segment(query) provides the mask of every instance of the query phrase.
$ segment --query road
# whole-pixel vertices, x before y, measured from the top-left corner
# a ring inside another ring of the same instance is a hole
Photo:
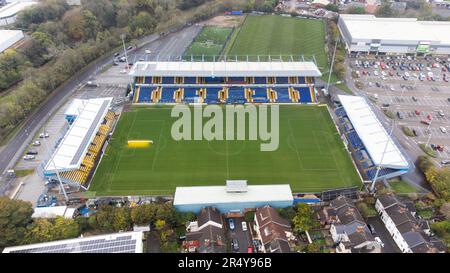
[[[11,140],[11,141],[2,147],[0,153],[0,174],[13,167],[28,145],[31,142],[32,138],[45,123],[66,100],[84,83],[93,76],[98,74],[103,66],[112,62],[113,58],[112,54],[100,58],[90,65],[80,74],[68,81],[65,85],[61,86],[51,94],[47,100],[42,103],[40,107],[33,112],[22,124],[23,126]],[[146,46],[150,47],[156,56],[167,57],[181,55],[182,53],[202,27],[196,26],[191,26],[175,33],[171,33],[166,36],[160,37],[156,34],[148,36],[140,40],[138,44],[139,50],[134,49],[130,52],[131,56],[136,55],[143,55]]]
[[[376,234],[374,234],[374,237],[379,237],[384,244],[384,248],[383,246],[382,251],[384,253],[400,253],[400,250],[390,235],[384,224],[380,218],[379,216],[375,216],[368,219],[367,218],[367,223],[373,226],[376,232]]]

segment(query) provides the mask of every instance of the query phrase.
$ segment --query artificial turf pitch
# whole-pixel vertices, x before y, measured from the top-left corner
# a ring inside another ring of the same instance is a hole
[[[171,106],[162,106],[133,106],[128,113],[124,111],[91,183],[90,190],[99,195],[166,195],[173,194],[177,186],[224,185],[226,179],[245,179],[250,185],[263,184],[290,184],[293,192],[314,192],[328,189],[362,185],[360,180],[328,112],[326,107],[301,105],[280,105],[279,146],[277,150],[272,152],[260,152],[261,141],[193,141],[174,141],[171,136],[171,126],[176,119],[170,116]],[[134,139],[148,139],[154,141],[150,148],[129,148],[126,141]]]

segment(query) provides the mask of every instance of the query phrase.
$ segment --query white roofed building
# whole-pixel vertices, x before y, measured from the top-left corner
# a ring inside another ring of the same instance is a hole
[[[185,212],[192,212],[199,213],[202,208],[207,207],[214,207],[222,213],[237,212],[244,212],[245,209],[261,207],[268,205],[277,208],[287,207],[293,205],[293,196],[291,190],[290,185],[286,184],[274,185],[248,185],[240,183],[237,184],[228,182],[226,186],[204,186],[182,187],[177,187],[175,193],[173,205],[177,210]]]
[[[115,119],[115,113],[111,112],[110,109],[112,98],[95,98],[97,99],[79,100],[75,100],[69,107],[66,112],[66,119],[68,115],[73,118],[70,126],[64,136],[60,139],[59,143],[50,158],[43,166],[45,176],[51,178],[57,179],[57,173],[58,171],[63,181],[68,183],[73,182],[83,185],[87,180],[96,163],[101,150]]]
[[[339,16],[338,26],[347,48],[348,52],[364,52],[402,54],[408,53],[431,54],[450,54],[450,22],[440,21],[420,21],[415,18],[378,18],[372,15],[357,15],[343,14]]]
[[[3,26],[13,24],[16,20],[17,14],[21,11],[33,5],[37,4],[37,1],[23,0],[19,0],[10,3],[0,8],[0,26]]]
[[[395,142],[392,135],[385,129],[367,102],[363,97],[343,95],[338,96],[343,108],[338,108],[336,112],[343,127],[347,139],[357,161],[362,168],[364,173],[369,180],[374,179],[377,167],[381,168],[378,174],[378,179],[395,177],[405,173],[409,170],[410,164],[399,147]]]
[[[24,33],[20,30],[0,30],[0,53],[1,53],[19,43],[24,37]]]
[[[3,253],[143,253],[143,232],[122,232],[120,233],[108,234],[71,239],[56,241],[19,246],[7,247],[3,250]]]

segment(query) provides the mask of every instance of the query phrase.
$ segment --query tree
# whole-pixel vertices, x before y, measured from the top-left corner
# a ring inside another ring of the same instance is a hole
[[[392,3],[385,1],[387,2],[382,3],[376,10],[375,15],[378,17],[396,17],[397,15],[395,11],[395,10],[392,9],[391,4]]]
[[[450,200],[450,168],[441,168],[431,167],[426,171],[425,175],[427,180],[430,184],[434,192],[438,197],[443,199],[446,200]]]
[[[447,220],[450,220],[450,202],[446,202],[448,203],[444,203],[440,208],[439,211],[445,216]]]
[[[131,219],[134,224],[141,225],[148,225],[152,223],[155,220],[156,206],[152,204],[142,204],[131,209]]]
[[[354,6],[352,6],[346,9],[346,13],[351,14],[365,14],[366,12],[364,8],[362,7]]]
[[[338,6],[334,4],[328,4],[323,7],[327,10],[335,12],[338,12],[339,10]]]
[[[431,230],[440,238],[444,241],[448,248],[450,245],[450,221],[448,220],[445,221],[437,222],[431,224]]]
[[[78,224],[75,220],[59,216],[54,219],[50,219],[40,218],[36,219],[32,224],[28,226],[28,231],[26,237],[26,242],[29,243],[47,242],[50,241],[67,239],[76,237],[80,235],[80,230]]]
[[[31,215],[33,214],[33,211],[31,203],[18,200],[12,200],[6,197],[0,197],[0,248],[7,246],[21,244],[26,233],[26,228],[32,221]]]
[[[298,203],[296,207],[296,214],[292,222],[293,222],[294,230],[297,233],[301,233],[305,231],[308,231],[319,226],[319,224],[316,218],[315,217],[314,213],[310,206],[304,203]]]
[[[56,238],[59,240],[78,237],[80,233],[80,228],[78,224],[74,219],[70,219],[62,217],[61,218],[60,216],[55,218],[54,226],[54,230]]]
[[[283,208],[277,209],[277,210],[280,216],[285,219],[292,223],[292,221],[296,214],[296,212],[293,207],[285,207],[287,208]]]
[[[158,230],[163,230],[166,225],[166,222],[163,220],[158,219],[157,221],[156,219],[155,225],[155,229]]]
[[[123,207],[119,208],[116,208],[113,210],[114,214],[113,222],[112,227],[113,227],[115,231],[123,230],[127,230],[129,229],[131,225],[131,221],[130,212],[129,208]]]
[[[156,24],[155,18],[151,16],[148,12],[142,11],[137,14],[137,15],[132,17],[130,24],[130,28],[133,35],[136,37],[152,32]]]
[[[0,55],[0,92],[7,89],[17,82],[22,79],[20,71],[20,66],[22,62],[17,53],[14,49],[8,49],[1,54]]]
[[[424,173],[429,169],[434,166],[434,164],[431,160],[429,156],[423,155],[422,155],[418,157],[416,165],[417,165],[420,170]]]

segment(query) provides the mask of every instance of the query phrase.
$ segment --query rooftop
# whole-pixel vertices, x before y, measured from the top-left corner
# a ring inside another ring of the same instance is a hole
[[[3,253],[143,253],[143,232],[124,232],[122,233],[117,233],[71,239],[36,244],[8,247],[3,250]]]
[[[18,13],[20,11],[32,5],[34,5],[38,3],[34,1],[18,1],[16,2],[15,2],[8,4],[0,9],[0,19],[5,18],[11,17]]]
[[[280,76],[300,76],[319,77],[322,75],[314,62],[284,62],[280,61],[264,62],[245,62],[241,61],[231,62],[172,62],[164,61],[162,62],[136,62],[130,71],[130,76],[168,76],[213,77],[237,77]]]
[[[401,40],[412,41],[416,43],[421,41],[434,42],[445,44],[450,44],[450,22],[428,21],[419,21],[415,18],[378,18],[373,15],[353,15],[343,14],[339,16],[345,24],[353,39],[366,39],[371,41],[372,39],[391,40]]]
[[[389,134],[380,122],[364,98],[359,96],[338,95],[339,98],[354,128],[375,164],[382,167],[398,169],[409,169],[409,164]]]
[[[57,147],[51,158],[47,163],[45,167],[45,172],[54,172],[56,169],[60,171],[71,170],[79,168],[84,156],[88,149],[90,144],[93,140],[111,104],[112,98],[98,98],[86,100],[84,102],[83,108],[79,108],[79,114]]]
[[[279,185],[249,185],[246,192],[227,192],[227,186],[204,186],[182,187],[177,187],[175,192],[174,201],[174,206],[180,205],[199,204],[204,204],[205,206],[217,204],[247,202],[260,202],[293,200],[293,198],[290,185],[286,184]]]

